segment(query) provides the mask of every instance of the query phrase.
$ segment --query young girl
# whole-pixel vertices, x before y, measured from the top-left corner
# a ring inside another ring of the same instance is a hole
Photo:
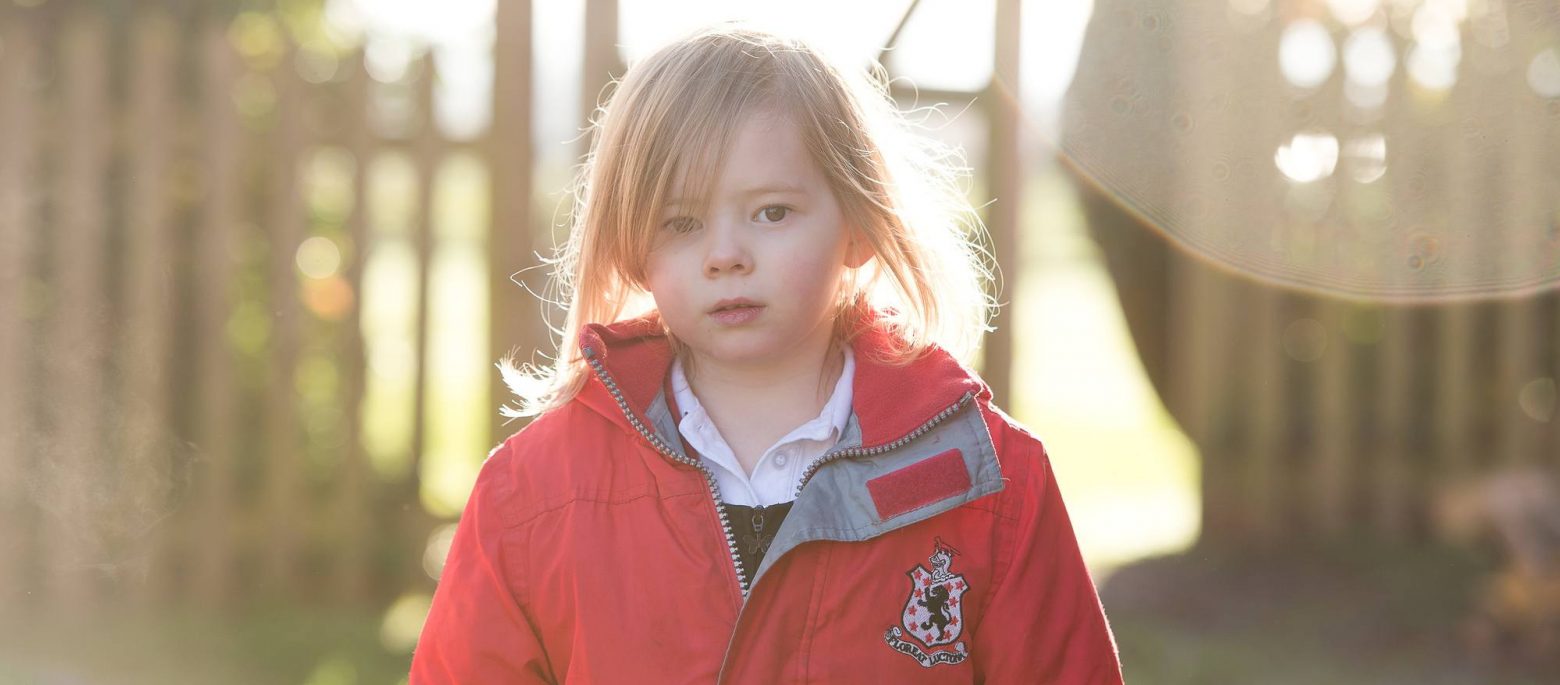
[[[411,683],[677,683],[874,682],[1119,683],[1115,647],[1040,441],[991,404],[989,388],[958,360],[972,351],[990,316],[983,267],[968,235],[980,226],[932,144],[908,135],[883,87],[792,40],[724,25],[678,40],[628,70],[596,124],[571,235],[554,266],[569,311],[554,366],[505,371],[532,423],[496,448],[484,464],[459,526],[411,667]]]

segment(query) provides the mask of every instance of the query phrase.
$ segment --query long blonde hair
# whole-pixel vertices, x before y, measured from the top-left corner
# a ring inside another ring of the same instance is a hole
[[[725,23],[696,32],[663,47],[630,68],[592,119],[591,149],[573,186],[575,202],[568,239],[547,262],[553,269],[549,290],[566,309],[564,326],[550,328],[558,338],[558,353],[550,365],[518,368],[508,356],[498,364],[505,382],[519,398],[518,406],[501,409],[509,417],[533,416],[565,403],[581,390],[590,372],[576,346],[580,330],[589,323],[610,323],[646,313],[651,300],[643,285],[654,229],[675,177],[682,171],[686,197],[706,200],[729,142],[747,116],[763,110],[786,112],[800,129],[812,158],[823,171],[856,240],[869,246],[875,257],[859,269],[847,269],[834,327],[837,341],[851,341],[862,323],[854,313],[869,307],[881,313],[876,325],[885,326],[899,343],[880,363],[905,364],[938,345],[966,362],[974,355],[996,305],[982,286],[991,279],[990,256],[981,249],[984,227],[959,183],[969,173],[959,153],[921,134],[893,102],[880,64],[859,71],[838,68],[803,42]]]

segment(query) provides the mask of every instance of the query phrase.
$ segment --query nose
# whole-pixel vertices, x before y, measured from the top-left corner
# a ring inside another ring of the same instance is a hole
[[[753,265],[752,252],[747,242],[747,238],[739,227],[732,226],[727,222],[717,222],[706,227],[705,272],[707,277],[712,277],[725,273],[749,273]]]

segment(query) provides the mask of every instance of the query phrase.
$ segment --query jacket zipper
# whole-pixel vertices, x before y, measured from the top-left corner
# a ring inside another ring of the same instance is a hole
[[[895,441],[871,448],[849,448],[827,453],[814,460],[805,470],[794,496],[798,497],[805,486],[822,466],[843,457],[871,456],[896,449],[919,437],[964,407],[974,398],[975,394],[967,391],[960,399],[905,435]],[[746,604],[747,592],[745,587],[742,603],[739,607],[732,634],[729,640],[716,681],[717,685],[724,682],[724,676],[734,642]],[[728,540],[730,535],[728,528]]]
[[[717,683],[722,682],[727,664],[749,593],[749,582],[744,579],[743,568],[729,516],[721,499],[717,482],[713,473],[699,461],[679,455],[633,413],[620,389],[595,354],[594,349],[586,347],[583,354],[598,378],[605,386],[632,426],[663,456],[676,462],[698,469],[704,476],[716,508],[740,590],[741,598],[732,636],[728,643],[717,678]],[[798,498],[802,490],[821,467],[843,457],[873,456],[896,449],[921,436],[968,404],[976,395],[968,390],[960,399],[897,440],[871,448],[851,448],[827,453],[814,460],[805,471],[795,493]]]
[[[741,604],[745,605],[750,583],[745,579],[743,564],[737,550],[737,544],[728,513],[722,501],[715,475],[700,461],[679,455],[633,413],[620,389],[595,354],[593,348],[585,347],[584,354],[596,375],[604,384],[632,426],[663,456],[674,461],[697,469],[704,474],[707,486],[714,502],[736,576],[741,598]]]
[[[853,457],[872,456],[894,450],[921,436],[941,422],[967,405],[975,396],[974,391],[967,391],[960,399],[902,437],[892,442],[869,448],[851,448],[824,454],[812,462],[804,472],[793,497],[799,497],[804,487],[821,467],[843,457]]]

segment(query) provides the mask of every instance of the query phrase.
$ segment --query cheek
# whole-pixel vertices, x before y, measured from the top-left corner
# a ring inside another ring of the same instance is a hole
[[[839,286],[843,269],[842,256],[829,253],[823,253],[795,263],[791,281],[801,284],[810,295],[810,299],[821,301],[830,300]]]
[[[646,259],[644,267],[644,286],[654,294],[659,291],[668,291],[674,286],[675,282],[673,275],[676,269],[666,254],[659,252],[652,252]]]
[[[660,259],[653,257],[646,262],[645,286],[657,308],[668,322],[681,322],[688,318],[694,292],[697,285],[680,276],[674,260],[669,260],[663,255]]]

